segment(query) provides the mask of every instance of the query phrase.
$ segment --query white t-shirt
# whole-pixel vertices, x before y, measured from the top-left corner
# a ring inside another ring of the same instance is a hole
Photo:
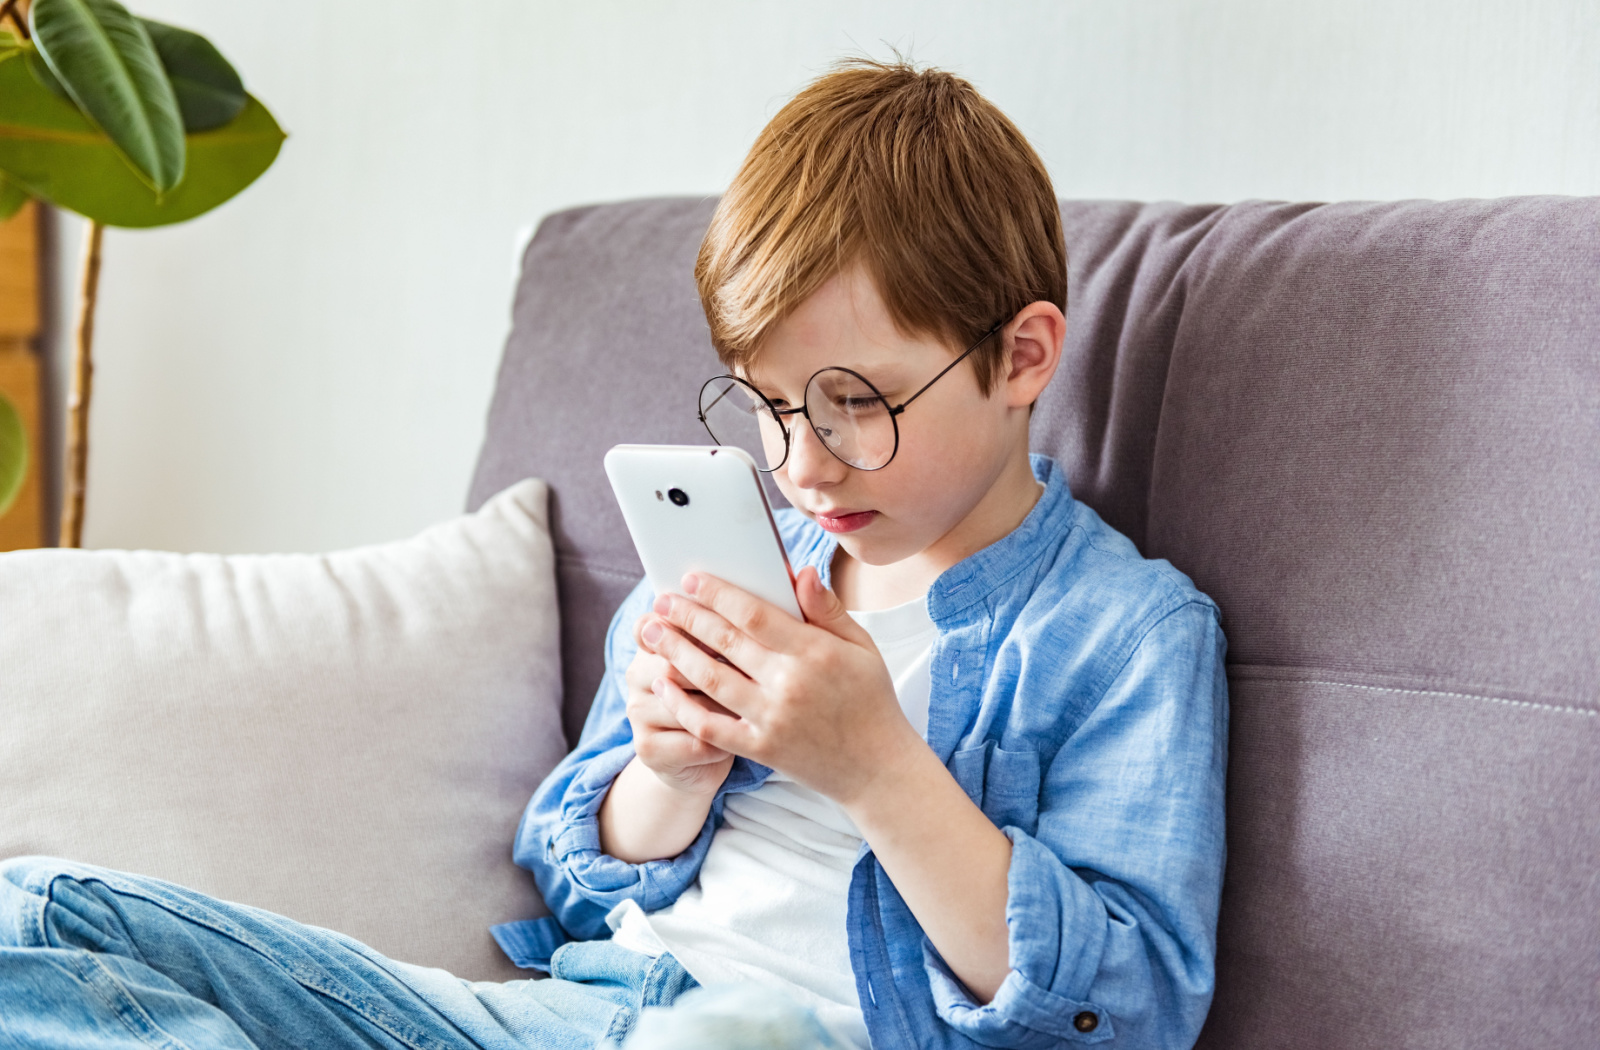
[[[669,951],[701,985],[752,981],[781,989],[812,1010],[833,1033],[861,1048],[869,1045],[849,958],[846,928],[847,896],[851,872],[864,844],[859,832],[838,804],[775,771],[757,790],[725,796],[724,822],[714,836],[695,883],[672,905],[648,915],[632,900],[620,904],[607,916],[617,944],[653,956]],[[937,631],[928,614],[925,596],[887,610],[849,613],[872,636],[890,671],[902,710],[919,733],[926,737],[930,688],[929,659]]]

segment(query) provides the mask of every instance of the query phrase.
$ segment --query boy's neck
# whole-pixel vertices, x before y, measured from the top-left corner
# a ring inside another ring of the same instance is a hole
[[[862,611],[885,609],[909,602],[925,594],[940,575],[972,554],[995,543],[1016,529],[1036,504],[1045,487],[1033,477],[1031,462],[1025,454],[1012,460],[1006,470],[969,514],[945,535],[916,555],[889,564],[871,565],[851,557],[842,545],[836,549],[831,568],[831,584],[847,610]]]

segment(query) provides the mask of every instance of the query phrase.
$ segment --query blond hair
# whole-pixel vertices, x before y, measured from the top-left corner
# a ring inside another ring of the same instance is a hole
[[[918,70],[907,63],[852,59],[841,63],[799,92],[764,128],[719,204],[698,254],[695,276],[715,347],[724,364],[735,371],[749,365],[765,335],[829,278],[859,264],[873,280],[897,326],[907,334],[930,335],[962,350],[1031,302],[1044,300],[1066,309],[1067,265],[1057,201],[1044,165],[1017,128],[965,80],[936,69]],[[971,356],[981,390],[991,391],[1004,356],[1000,340],[992,340]]]

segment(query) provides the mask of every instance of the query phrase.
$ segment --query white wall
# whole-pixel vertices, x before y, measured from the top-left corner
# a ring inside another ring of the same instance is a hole
[[[86,543],[218,551],[322,549],[403,536],[462,507],[507,322],[516,234],[551,209],[639,195],[716,193],[727,181],[755,133],[786,97],[844,52],[886,53],[890,45],[966,75],[1013,117],[1043,154],[1062,196],[1229,201],[1249,197],[1328,199],[1600,193],[1600,6],[1592,0],[939,0],[702,0],[698,2],[469,0],[128,0],[137,12],[201,29],[219,45],[292,135],[274,169],[233,203],[184,227],[107,234]],[[79,222],[61,219],[60,309],[68,307]]]

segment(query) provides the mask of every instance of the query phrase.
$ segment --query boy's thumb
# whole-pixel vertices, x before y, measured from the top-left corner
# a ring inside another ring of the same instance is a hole
[[[843,636],[854,638],[860,629],[835,593],[822,585],[819,574],[814,567],[808,566],[801,570],[796,582],[796,591],[799,604],[807,622]]]

